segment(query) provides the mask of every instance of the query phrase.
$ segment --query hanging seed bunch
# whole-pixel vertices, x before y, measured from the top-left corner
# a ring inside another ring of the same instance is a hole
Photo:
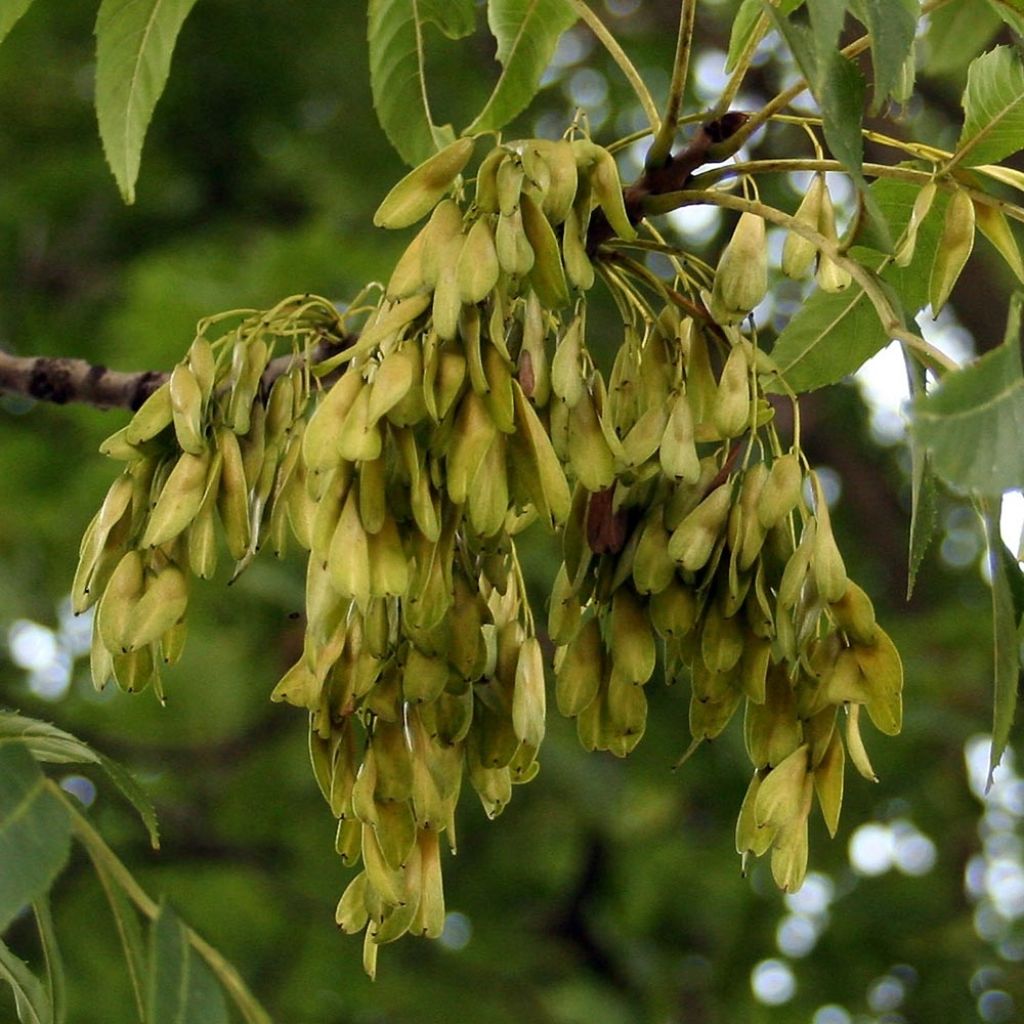
[[[202,322],[185,358],[135,413],[131,421],[104,442],[100,452],[126,464],[85,533],[72,592],[73,609],[79,614],[97,603],[91,651],[93,685],[101,689],[112,677],[122,689],[134,693],[151,685],[163,702],[160,665],[177,662],[185,643],[190,574],[207,580],[215,574],[218,558],[218,531],[239,572],[268,540],[277,551],[284,548],[291,508],[301,492],[297,486],[301,435],[309,396],[308,355],[326,342],[340,345],[344,339],[337,310],[327,300],[305,296],[286,300],[266,314],[242,315],[241,324],[211,342],[206,335],[229,315]],[[275,353],[283,358],[271,368]]]
[[[491,818],[503,811],[514,785],[534,778],[545,727],[544,663],[514,544],[517,534],[534,520],[563,531],[564,558],[549,606],[559,709],[577,720],[583,745],[625,756],[641,738],[660,646],[668,680],[690,679],[693,745],[719,735],[742,703],[754,775],[736,833],[742,854],[771,851],[774,876],[787,890],[798,886],[806,864],[806,823],[815,790],[831,831],[839,814],[845,749],[861,772],[873,777],[859,734],[860,707],[886,733],[899,729],[901,671],[894,647],[875,622],[869,599],[846,576],[820,485],[796,446],[784,451],[760,384],[773,365],[737,327],[767,291],[763,221],[744,214],[715,271],[690,260],[667,285],[631,259],[622,247],[636,239],[612,154],[584,137],[497,144],[477,165],[472,189],[464,176],[476,144],[461,138],[405,176],[374,215],[381,228],[421,226],[353,339],[346,324],[368,307],[340,312],[324,299],[297,297],[209,341],[213,321],[203,324],[185,360],[102,450],[127,464],[86,533],[73,594],[77,611],[98,602],[92,659],[94,683],[160,690],[158,666],[181,653],[190,574],[210,578],[217,567],[217,519],[238,574],[263,545],[282,555],[291,536],[308,552],[304,649],[271,696],[309,711],[313,773],[337,822],[336,848],[345,863],[360,867],[338,903],[336,921],[345,932],[364,931],[364,966],[373,975],[379,946],[408,933],[439,936],[445,920],[440,837],[455,851],[455,809],[466,778]],[[625,330],[607,386],[587,347],[587,293],[599,273],[619,305]],[[846,714],[845,746],[835,723]]]
[[[461,178],[474,144],[461,139],[412,172],[383,200],[374,222],[397,229],[428,218],[394,269],[383,298],[354,347],[336,358],[348,366],[317,406],[303,438],[302,467],[315,507],[310,524],[306,651],[273,695],[311,710],[311,747],[318,780],[339,822],[337,849],[346,862],[363,865],[340,900],[336,919],[344,931],[365,930],[364,963],[372,974],[379,945],[409,932],[438,936],[444,921],[438,835],[455,848],[454,814],[465,774],[491,818],[507,805],[513,785],[533,778],[545,727],[544,666],[515,550],[514,535],[537,518],[553,529],[569,516],[570,491],[549,435],[545,409],[551,388],[549,338],[562,332],[562,311],[570,302],[570,288],[587,289],[595,279],[584,236],[594,202],[631,234],[613,159],[588,141],[531,142],[495,148],[478,166],[472,201],[461,201]],[[580,296],[568,332],[583,314]]]
[[[459,140],[407,176],[385,199],[374,218],[380,226],[399,229],[425,219],[353,343],[328,359],[308,358],[325,333],[340,347],[346,334],[338,312],[319,299],[249,320],[213,344],[201,333],[183,363],[104,450],[129,462],[87,533],[75,590],[79,611],[99,599],[93,661],[97,686],[112,675],[128,690],[158,682],[157,665],[180,652],[190,573],[209,578],[216,567],[216,518],[240,571],[264,543],[281,554],[291,534],[308,552],[305,649],[271,695],[310,712],[310,749],[315,775],[338,824],[336,847],[344,862],[362,867],[339,901],[337,921],[346,932],[363,930],[365,968],[373,974],[378,946],[406,933],[440,935],[444,919],[439,836],[455,849],[454,815],[465,776],[492,818],[508,804],[512,785],[533,778],[545,727],[544,665],[514,546],[514,535],[537,518],[553,529],[570,515],[570,491],[550,437],[547,411],[554,337],[581,335],[586,291],[595,279],[585,237],[593,208],[632,237],[614,160],[606,151],[583,139],[497,146],[478,167],[473,198],[465,200],[461,175],[473,152],[472,140]],[[282,339],[306,359],[266,389],[261,383]]]
[[[564,560],[552,594],[548,629],[556,645],[556,697],[561,712],[576,718],[582,745],[625,756],[643,734],[647,710],[644,686],[653,675],[660,640],[668,682],[689,679],[690,754],[702,742],[718,737],[742,706],[746,749],[755,770],[737,825],[737,849],[745,857],[770,852],[773,878],[787,892],[800,887],[807,865],[807,822],[816,795],[830,834],[838,827],[846,752],[862,776],[875,778],[860,735],[861,707],[882,732],[892,735],[901,728],[902,667],[893,643],[876,622],[870,599],[848,576],[833,534],[823,488],[796,445],[784,450],[759,383],[773,375],[773,363],[736,326],[767,293],[764,222],[744,213],[720,258],[709,291],[698,281],[676,280],[695,300],[678,304],[700,315],[681,316],[672,308],[627,327],[607,391],[597,375],[585,387],[578,374],[553,376],[553,387],[566,411],[551,410],[552,432],[558,446],[557,422],[568,419],[562,447],[577,483],[564,540]]]

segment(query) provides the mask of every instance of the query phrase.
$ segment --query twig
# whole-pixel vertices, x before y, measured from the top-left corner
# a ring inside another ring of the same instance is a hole
[[[0,393],[18,394],[54,404],[83,403],[100,409],[123,408],[134,411],[169,378],[169,373],[161,371],[121,372],[81,359],[62,357],[31,357],[15,356],[0,350]],[[264,372],[261,383],[264,394],[277,377],[288,371],[301,357],[289,353],[271,360]],[[319,362],[340,348],[352,344],[352,337],[339,341],[325,339],[311,350],[309,357],[311,363]]]
[[[168,374],[158,371],[128,373],[111,370],[104,366],[90,364],[86,360],[61,357],[19,357],[0,351],[0,391],[28,396],[32,398],[57,404],[80,402],[103,408],[126,408],[135,410],[167,379]]]

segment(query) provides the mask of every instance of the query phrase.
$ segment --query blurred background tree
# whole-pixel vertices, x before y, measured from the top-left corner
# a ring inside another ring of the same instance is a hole
[[[580,751],[573,725],[552,715],[538,783],[521,789],[496,823],[469,799],[459,810],[460,856],[446,870],[448,921],[440,942],[407,940],[385,949],[376,983],[363,976],[358,941],[336,934],[332,910],[349,877],[333,852],[333,824],[308,769],[305,714],[267,701],[272,685],[301,649],[302,558],[257,561],[225,598],[226,575],[194,588],[188,652],[167,677],[168,704],[91,689],[82,626],[67,612],[79,536],[114,474],[96,448],[127,414],[0,400],[0,703],[65,727],[133,768],[157,806],[164,840],[158,854],[108,786],[72,773],[63,781],[151,893],[161,893],[233,962],[277,1020],[284,1022],[691,1022],[1014,1021],[1024,1003],[1024,785],[1009,759],[983,796],[992,676],[982,533],[962,505],[939,502],[940,537],[910,603],[905,603],[909,480],[892,365],[883,354],[855,379],[802,398],[806,450],[839,499],[833,513],[844,553],[904,655],[907,715],[902,736],[870,750],[881,784],[847,781],[846,812],[836,841],[814,824],[810,876],[799,894],[781,896],[760,861],[745,879],[732,852],[735,814],[749,777],[736,724],[674,775],[668,770],[688,743],[685,694],[653,685],[646,740],[627,761]],[[187,19],[149,136],[134,207],[123,206],[99,147],[92,105],[94,0],[35,4],[0,51],[0,346],[13,354],[78,356],[122,370],[169,368],[183,353],[199,317],[225,308],[270,306],[285,294],[312,291],[344,302],[367,281],[384,279],[408,238],[372,228],[372,212],[404,168],[377,123],[371,102],[362,4],[203,1]],[[86,857],[77,849],[52,894],[68,967],[69,1020],[87,1024],[135,1019],[115,933]],[[561,40],[543,92],[508,134],[557,136],[581,107],[598,142],[644,127],[634,96],[586,28],[575,26]],[[967,61],[1009,31],[987,7],[963,0],[937,15],[920,49],[918,94],[895,115],[898,130],[940,146],[956,140]],[[981,250],[964,275],[933,338],[962,358],[1002,338],[1001,312],[985,296],[1010,290],[1006,270]],[[468,44],[430,38],[432,89],[439,122],[468,123],[494,82],[493,43],[482,29]],[[659,100],[667,90],[679,4],[654,0],[606,0],[593,4],[625,46]],[[689,112],[714,106],[737,1],[699,3]],[[694,250],[712,252],[724,242],[732,221],[699,207],[666,219]],[[767,44],[734,107],[753,110],[795,74]],[[523,548],[531,594],[543,608],[558,561],[554,541],[536,532]],[[750,143],[757,156],[784,155],[793,138],[774,126]],[[793,209],[806,181],[781,177],[768,198]],[[25,957],[35,957],[29,922],[19,919],[7,938]],[[781,288],[764,316],[788,316],[801,293]],[[642,146],[619,161],[624,181],[641,171]],[[612,342],[592,312],[595,348]],[[0,991],[0,1018],[13,1019],[13,1003]]]

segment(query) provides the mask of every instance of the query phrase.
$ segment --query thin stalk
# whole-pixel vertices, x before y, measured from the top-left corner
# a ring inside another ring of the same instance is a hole
[[[661,168],[668,159],[678,126],[679,115],[684,95],[695,20],[696,0],[681,0],[680,15],[676,49],[666,111],[645,160],[647,168]]]
[[[630,278],[635,277],[641,280],[646,280],[641,270],[642,265],[621,255],[609,260],[602,261],[601,267],[606,277],[606,283],[611,287],[612,281],[644,321],[652,321],[656,319],[656,313],[647,300],[633,284]],[[661,288],[664,289],[664,285],[661,281]]]
[[[616,306],[623,324],[627,326],[634,321],[630,313],[630,307],[625,298],[625,286],[620,286],[620,275],[612,273],[607,260],[601,260],[596,263],[595,268],[596,273],[601,276]]]
[[[798,96],[810,87],[806,79],[800,79],[788,88],[780,92],[750,118],[729,140],[731,152],[736,152],[758,128],[788,106]],[[839,54],[849,58],[857,56],[870,48],[870,36],[864,35],[842,49]]]
[[[535,635],[536,629],[531,604],[528,598],[528,594],[522,567],[514,542],[509,549],[513,566],[513,572],[516,586],[519,591],[521,606],[525,613],[525,625],[528,635]]]
[[[864,138],[882,146],[898,149],[917,159],[923,159],[933,163],[938,163],[952,156],[951,152],[920,142],[900,139],[876,130],[861,127],[861,133]],[[811,114],[787,114],[777,113],[772,115],[771,120],[806,127],[810,125],[823,126],[823,120],[820,116]]]
[[[685,281],[691,288],[707,287],[713,274],[712,268],[691,254],[683,251],[677,246],[665,241],[663,237],[658,235],[652,239],[638,238],[631,241],[615,240],[614,249],[618,252],[633,249],[658,253],[667,257],[671,262],[678,278]],[[707,280],[696,281],[686,268],[688,263],[705,273]]]
[[[605,147],[610,152],[615,153],[627,148],[639,140],[652,134],[652,129],[648,128],[639,129],[611,142]],[[706,122],[708,118],[707,112],[696,112],[691,114],[679,116],[677,120],[677,128],[689,124]]]
[[[640,74],[614,37],[600,19],[583,0],[568,0],[582,21],[588,26],[616,63],[633,89],[644,111],[653,132],[657,133],[660,128],[660,117],[653,99]]]
[[[642,302],[643,306],[646,311],[645,319],[655,320],[656,316],[648,301],[642,298],[638,291],[625,283],[625,278],[630,277],[645,285],[661,297],[666,304],[670,301],[668,287],[661,278],[639,261],[618,252],[611,265],[614,269],[619,272],[617,276],[623,281],[623,286],[636,293],[636,303]]]
[[[733,176],[802,171],[847,173],[847,169],[837,160],[789,158],[785,159],[752,160],[711,168],[692,177],[690,184],[710,189],[715,183]],[[1012,219],[1024,222],[1024,208],[958,181],[934,179],[932,172],[912,168],[866,162],[861,166],[867,178],[885,178],[923,185],[934,181],[937,186],[948,191],[964,191],[977,203],[996,208]],[[656,215],[669,212],[676,205],[665,205],[661,200],[681,193],[665,193],[645,201],[645,215]]]
[[[667,251],[674,248],[667,243],[664,237],[650,221],[645,221],[645,228],[659,246],[665,247],[664,253],[669,259],[676,274],[677,282],[682,282],[691,289],[696,291],[713,278],[713,270],[703,261],[688,254],[682,256],[678,254],[678,249],[674,252]],[[691,267],[695,272],[700,271],[704,276],[698,282],[691,271]]]

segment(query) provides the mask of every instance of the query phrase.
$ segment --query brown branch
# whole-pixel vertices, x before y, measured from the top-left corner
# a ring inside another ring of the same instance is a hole
[[[81,359],[62,357],[30,357],[15,356],[0,350],[0,393],[18,394],[54,404],[81,403],[102,409],[123,408],[134,411],[169,378],[169,373],[162,371],[121,372]],[[293,367],[297,357],[287,353],[270,361],[260,381],[264,395],[275,379]],[[343,347],[348,347],[355,339],[351,337],[340,339],[324,339],[310,351],[309,362],[319,362]]]
[[[167,373],[156,371],[128,373],[111,370],[104,366],[90,364],[86,360],[62,357],[21,357],[0,351],[0,392],[24,395],[38,400],[59,404],[82,402],[101,408],[127,408],[135,411],[167,378]]]

